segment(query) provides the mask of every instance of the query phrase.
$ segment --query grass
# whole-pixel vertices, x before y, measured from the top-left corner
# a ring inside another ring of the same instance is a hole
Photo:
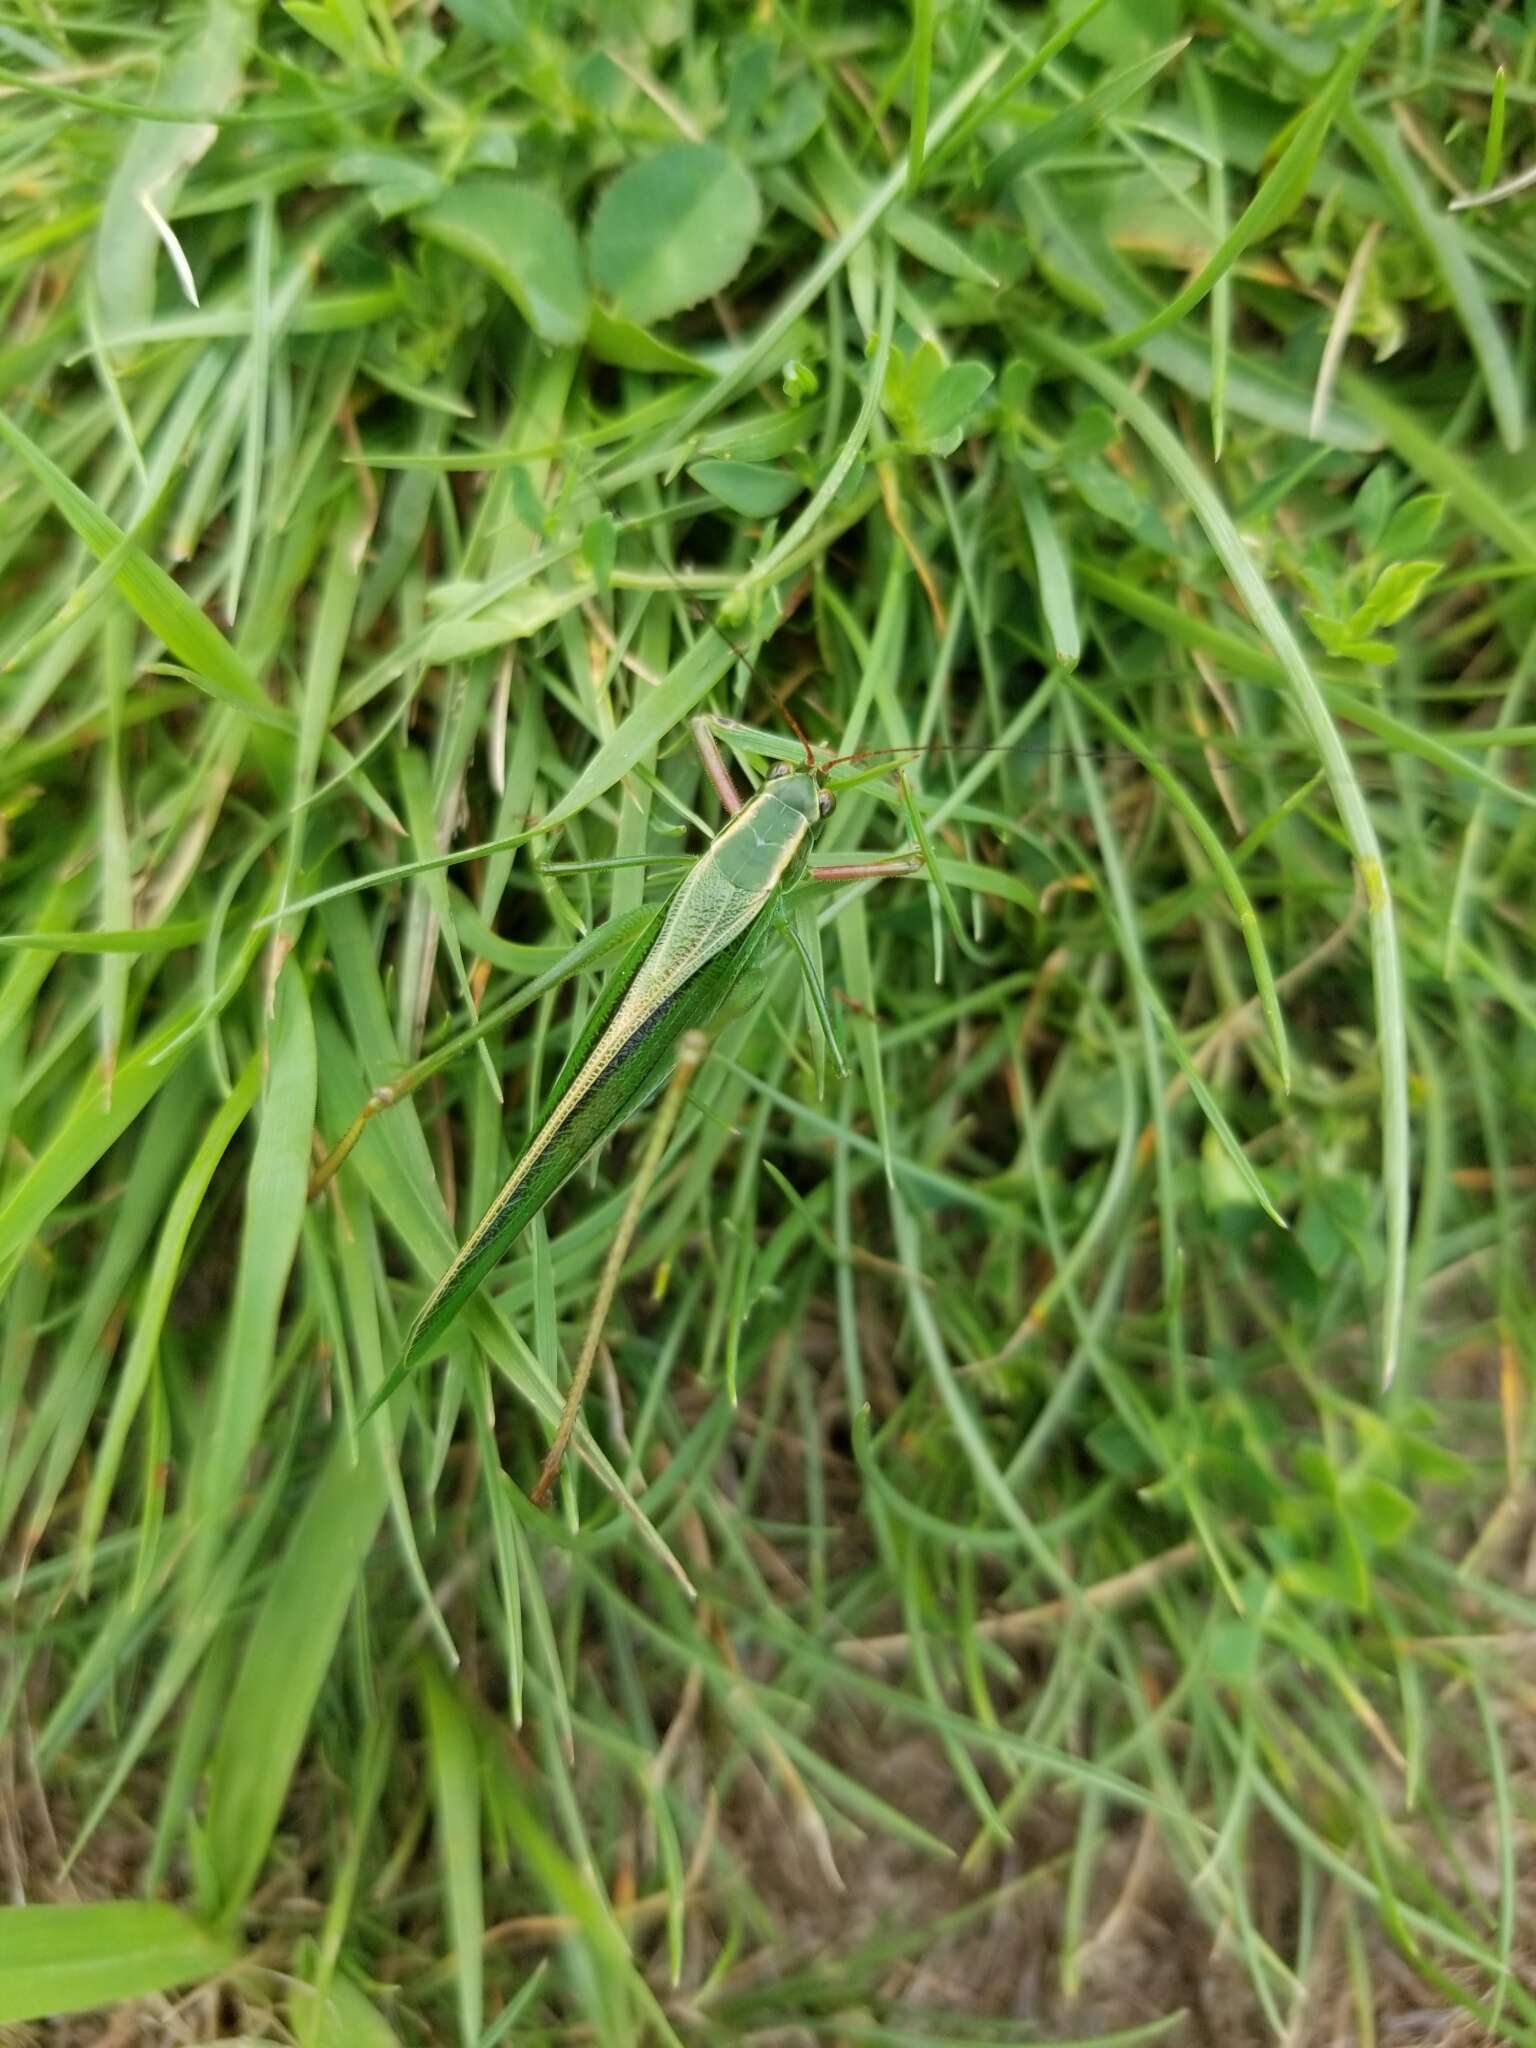
[[[0,2014],[23,2042],[96,2038],[100,2006],[146,2040],[999,2043],[1385,2040],[1410,2019],[1442,2041],[1536,2041],[1527,1647],[1536,987],[1531,976],[1532,217],[1528,198],[1451,208],[1523,168],[1536,92],[1536,36],[1515,10],[1127,0],[1044,7],[576,9],[214,0],[169,22],[87,4],[0,21],[0,492],[0,1525],[6,1550]],[[440,1359],[359,1429],[425,1293],[500,1181],[614,951],[719,810],[685,738],[698,709],[751,721],[750,769],[796,750],[774,705],[853,764],[822,857],[926,849],[929,875],[806,897],[797,922],[851,1070],[837,1079],[790,950],[696,1077],[642,1213],[556,1511],[527,1502],[651,1125],[628,1128],[526,1234]]]

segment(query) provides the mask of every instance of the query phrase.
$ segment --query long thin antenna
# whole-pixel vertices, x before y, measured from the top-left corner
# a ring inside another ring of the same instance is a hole
[[[807,769],[824,775],[836,767],[889,756],[923,757],[930,753],[986,754],[998,753],[1106,761],[1121,760],[1145,764],[1141,756],[1129,748],[1078,748],[1006,743],[992,745],[930,741],[924,744],[860,749],[832,759],[817,770],[813,745],[791,710],[749,656],[709,609],[694,599],[671,573],[671,567],[656,549],[655,556],[670,585],[693,617],[703,621],[727,646],[782,717],[806,753]],[[1204,753],[1206,742],[1191,734],[1189,744],[1191,751]],[[1365,787],[1391,787],[1390,783],[1362,778]],[[1232,758],[1240,766],[1247,748],[1240,746]]]
[[[814,748],[786,703],[759,672],[750,658],[720,624],[717,618],[701,605],[693,605],[682,585],[669,575],[672,586],[688,605],[694,616],[709,625],[747,669],[749,674],[782,716],[804,749],[808,769],[815,773]]]

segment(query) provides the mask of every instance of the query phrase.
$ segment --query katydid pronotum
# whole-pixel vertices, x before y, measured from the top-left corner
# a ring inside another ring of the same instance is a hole
[[[818,866],[810,860],[815,834],[836,803],[825,776],[807,742],[803,766],[779,761],[750,796],[742,797],[713,733],[716,722],[701,716],[690,723],[705,770],[729,819],[665,901],[642,919],[547,1095],[535,1127],[510,1175],[414,1319],[399,1364],[374,1399],[376,1407],[433,1353],[462,1309],[517,1238],[590,1155],[673,1075],[677,1076],[659,1122],[668,1131],[712,1026],[735,1009],[769,932],[778,930],[794,942],[812,1003],[829,1043],[836,1047],[822,989],[786,913],[785,898],[801,882],[841,883],[918,872],[922,852],[839,866]],[[619,1266],[639,1215],[633,1201],[609,1261],[562,1416],[532,1497],[541,1503],[554,1481],[576,1420]],[[370,1107],[386,1107],[396,1091],[383,1091]],[[333,1154],[317,1178],[327,1178],[337,1162]],[[648,1178],[643,1160],[636,1191]]]

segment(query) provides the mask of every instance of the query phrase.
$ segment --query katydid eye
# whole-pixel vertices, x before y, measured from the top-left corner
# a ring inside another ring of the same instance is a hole
[[[784,779],[796,772],[792,765],[783,761],[774,765],[769,769],[767,779],[771,781]]]
[[[836,807],[837,799],[834,793],[829,790],[822,790],[818,796],[818,806],[820,817],[824,820],[832,815]]]

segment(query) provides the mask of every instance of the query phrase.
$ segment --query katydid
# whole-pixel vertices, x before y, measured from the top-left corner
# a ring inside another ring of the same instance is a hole
[[[844,881],[914,872],[912,857],[819,868],[810,861],[816,831],[836,805],[808,746],[803,767],[778,762],[750,796],[741,797],[704,718],[693,720],[693,734],[710,780],[731,817],[640,932],[615,970],[546,1097],[536,1128],[504,1184],[411,1325],[400,1363],[374,1401],[376,1406],[435,1350],[462,1309],[520,1234],[589,1156],[667,1079],[680,1052],[726,1011],[772,928],[788,926],[782,907],[785,894],[800,880]],[[551,1458],[562,1450],[582,1392],[583,1374],[577,1374]],[[554,1474],[548,1467],[540,1483],[541,1496]]]

